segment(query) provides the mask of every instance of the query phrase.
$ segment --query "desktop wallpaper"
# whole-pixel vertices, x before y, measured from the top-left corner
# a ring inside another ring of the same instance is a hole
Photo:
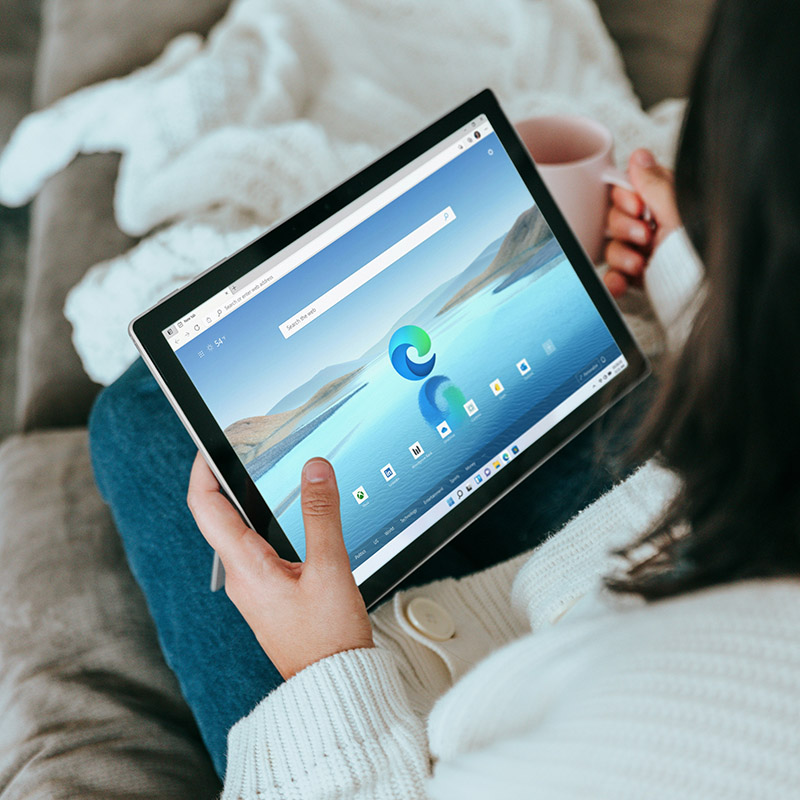
[[[454,474],[477,468],[505,436],[508,441],[532,424],[531,408],[541,417],[571,391],[571,379],[594,357],[616,345],[495,134],[491,133],[177,351],[178,357],[300,556],[305,553],[299,498],[301,469],[308,457],[325,456],[334,466],[339,484],[344,535],[353,566],[381,546],[438,499]],[[448,206],[456,218],[371,280],[285,339],[279,325]]]

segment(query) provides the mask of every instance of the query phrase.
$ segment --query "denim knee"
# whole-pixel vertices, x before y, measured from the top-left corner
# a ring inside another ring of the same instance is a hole
[[[122,376],[99,393],[91,410],[88,423],[90,454],[96,482],[102,496],[108,503],[108,479],[110,471],[118,469],[120,462],[127,460],[126,455],[141,442],[141,431],[149,427],[146,418],[150,413],[151,399],[154,392],[160,394],[158,387],[142,360],[138,359]]]

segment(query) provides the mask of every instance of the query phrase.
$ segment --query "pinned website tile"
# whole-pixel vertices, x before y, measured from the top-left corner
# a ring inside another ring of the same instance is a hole
[[[493,381],[490,385],[491,390],[495,396],[499,396],[504,390],[504,387],[499,378]]]

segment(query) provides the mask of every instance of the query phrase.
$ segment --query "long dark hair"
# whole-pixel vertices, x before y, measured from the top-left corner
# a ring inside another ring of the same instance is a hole
[[[719,0],[696,72],[676,163],[676,188],[681,218],[706,268],[705,297],[683,351],[677,356],[642,433],[638,455],[655,457],[680,477],[682,488],[655,527],[620,553],[631,561],[627,574],[607,580],[613,590],[640,594],[650,600],[747,578],[800,575],[800,4],[793,0]],[[645,544],[652,555],[636,558]]]

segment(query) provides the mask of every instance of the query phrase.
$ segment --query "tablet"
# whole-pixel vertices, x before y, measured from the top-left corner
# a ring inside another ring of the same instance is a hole
[[[616,307],[544,185],[532,161],[490,90],[484,91],[133,320],[129,330],[144,359],[240,513],[285,559],[303,560],[305,547],[300,501],[300,471],[309,458],[322,455],[333,463],[338,481],[344,536],[354,577],[370,606],[644,377],[649,369]]]

